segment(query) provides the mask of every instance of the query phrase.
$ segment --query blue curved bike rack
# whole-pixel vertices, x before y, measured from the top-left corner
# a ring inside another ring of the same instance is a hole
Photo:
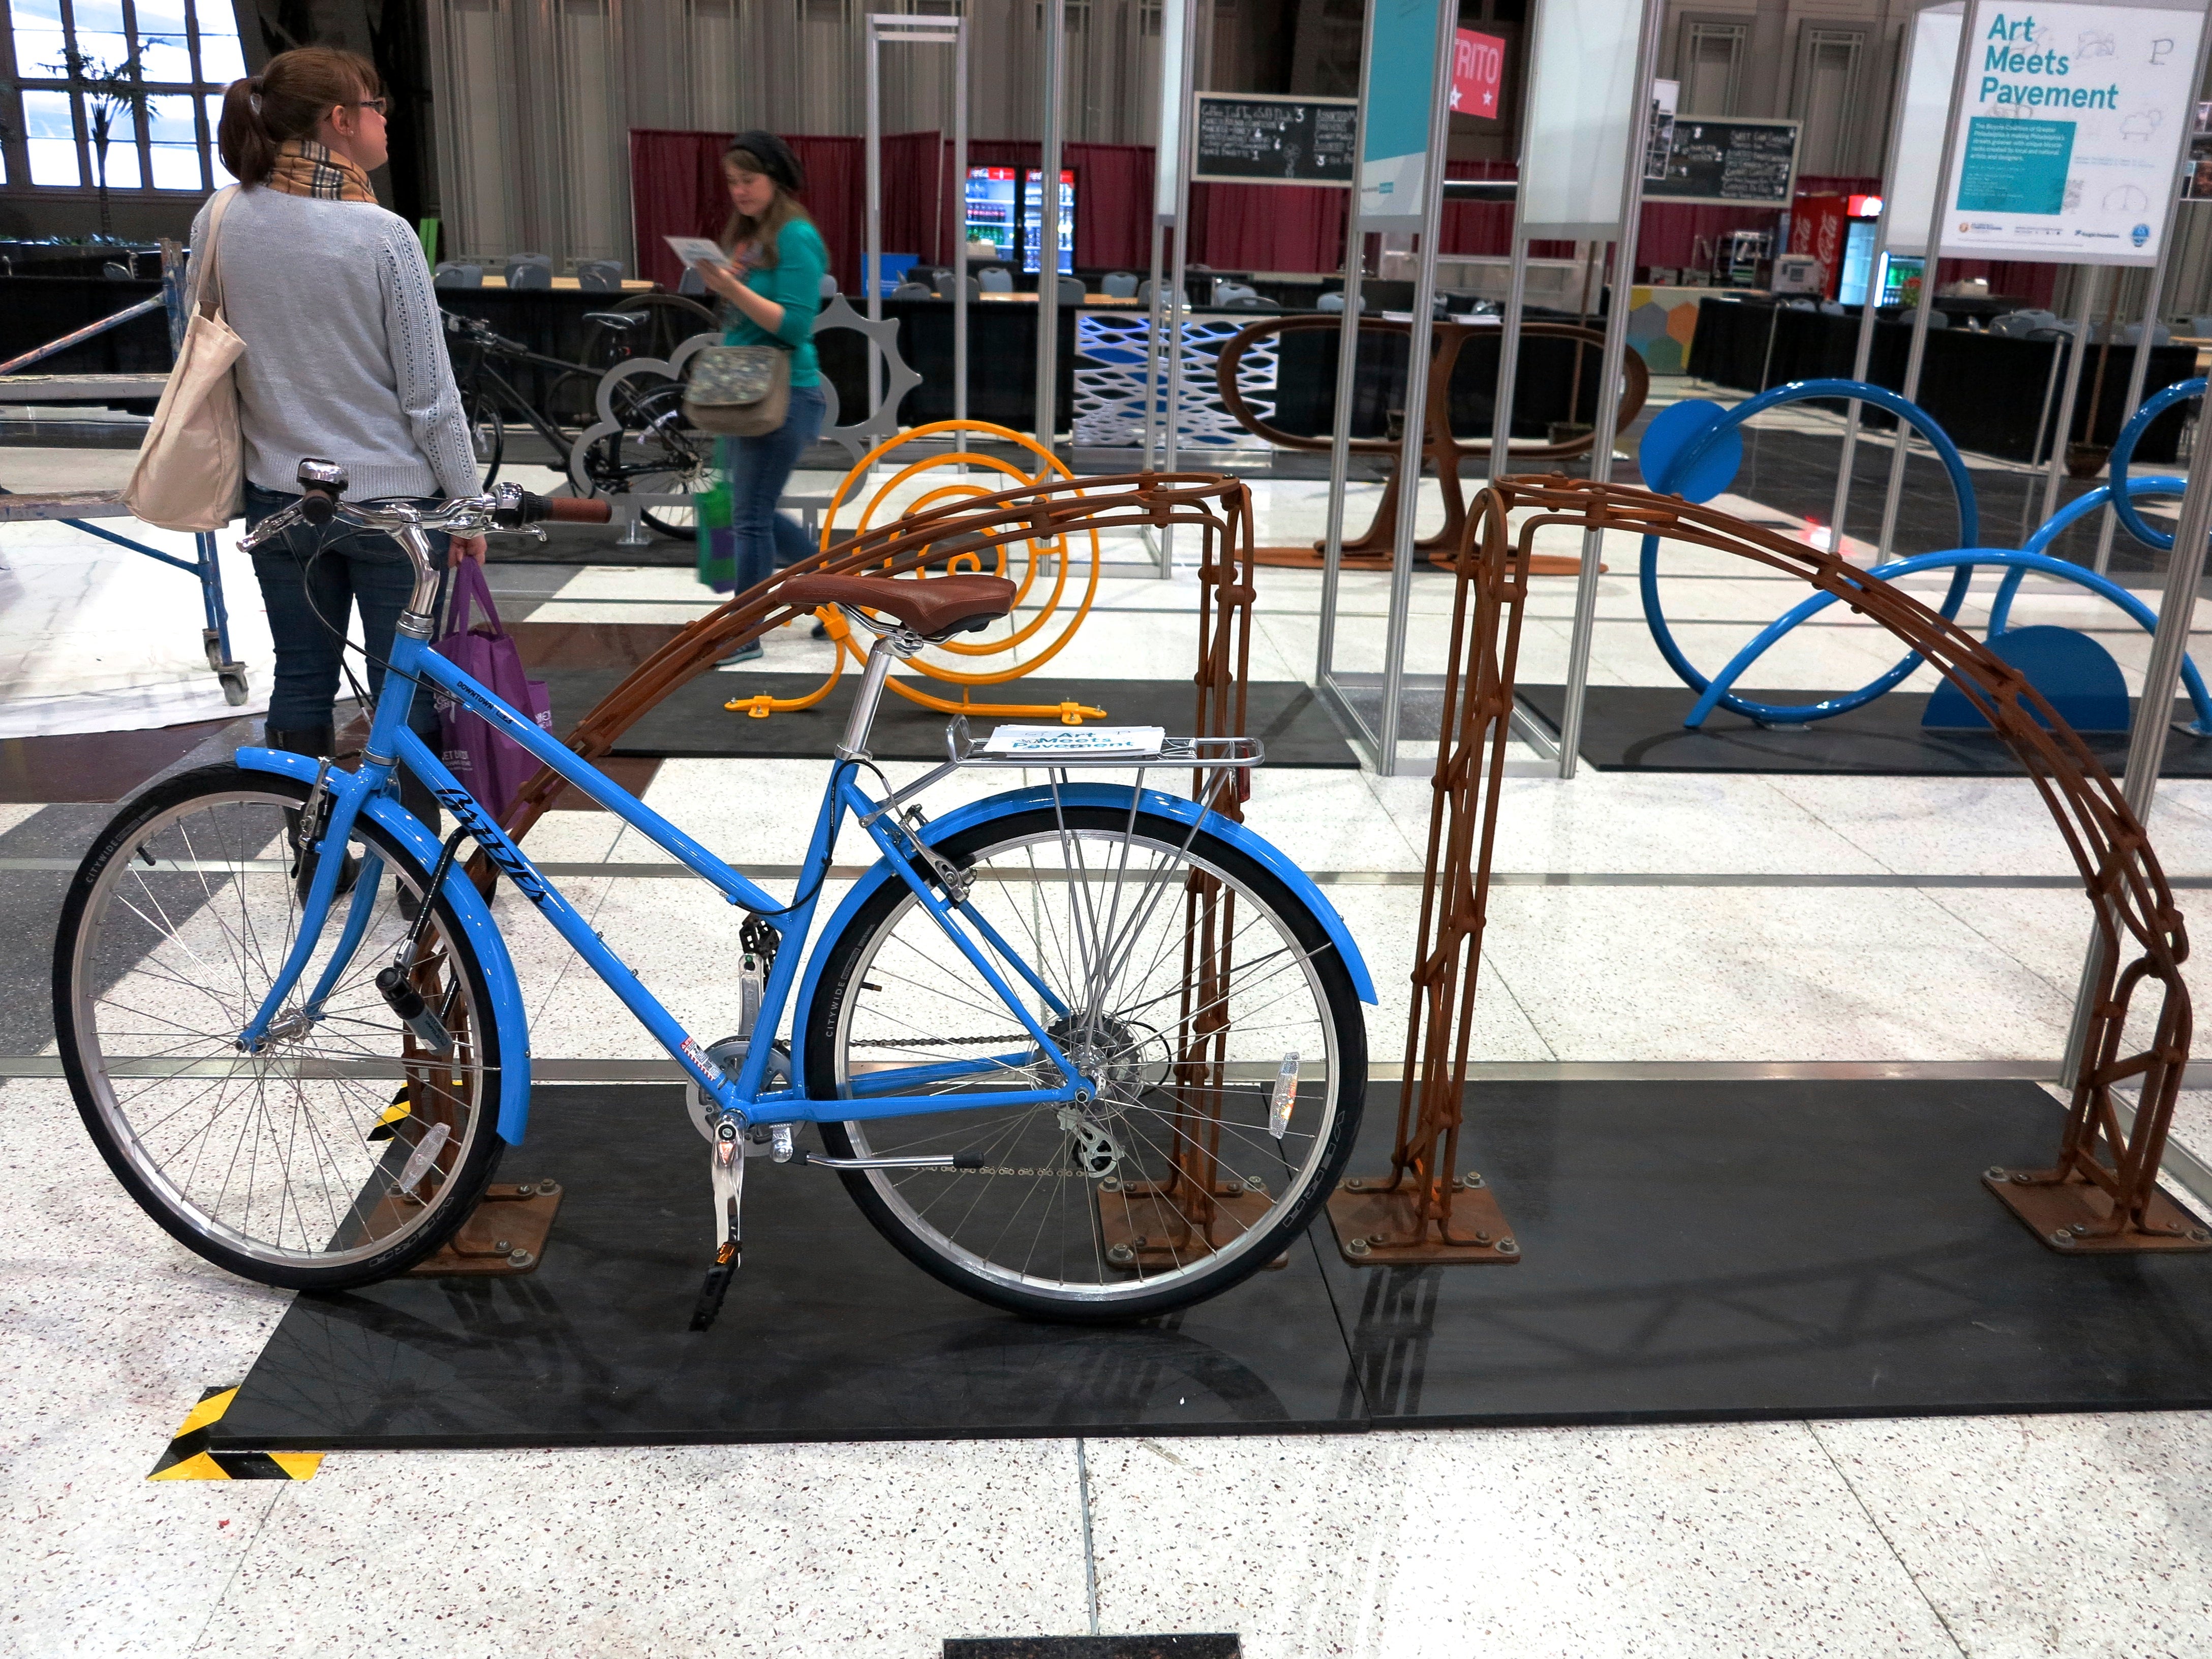
[[[2109,461],[2112,489],[2118,493],[2113,501],[2115,514],[2135,538],[2157,550],[2171,550],[2174,537],[2147,525],[2131,505],[2136,494],[2166,492],[2136,490],[2129,486],[2128,470],[2136,445],[2150,422],[2173,404],[2205,395],[2208,378],[2201,376],[2167,386],[2145,402],[2118,434]],[[2179,494],[2180,480],[2173,480],[2177,487],[2172,493]]]
[[[1978,538],[1978,507],[1972,483],[1954,442],[1923,410],[1885,388],[1844,378],[1790,382],[1718,414],[1692,430],[1694,416],[1674,423],[1686,429],[1671,453],[1662,452],[1644,472],[1648,488],[1701,501],[1717,493],[1734,477],[1735,466],[1698,468],[1735,430],[1756,415],[1778,405],[1817,398],[1855,399],[1885,410],[1919,431],[1936,450],[1950,478],[1957,501],[1962,541],[1970,544]],[[1657,594],[1657,536],[1644,537],[1639,561],[1639,590],[1646,622],[1662,655],[1680,678],[1701,696],[1684,725],[1695,728],[1717,705],[1765,725],[1802,724],[1840,714],[1871,702],[1908,678],[1922,663],[1914,653],[1854,692],[1808,705],[1776,705],[1753,702],[1733,694],[1731,687],[1743,656],[1716,681],[1709,681],[1691,664],[1669,630]],[[1972,568],[1959,568],[1938,611],[1948,620],[1954,619],[1972,583]],[[1655,421],[1640,453],[1649,456],[1654,434],[1675,437]]]
[[[1869,573],[1885,580],[1942,568],[1955,572],[1940,609],[1946,620],[1954,620],[1977,567],[1990,564],[2006,568],[1988,620],[1987,638],[2006,633],[2012,605],[2026,574],[2039,574],[2073,582],[2109,600],[2147,631],[2155,632],[2156,615],[2130,591],[2085,567],[2051,556],[2045,550],[2061,532],[2110,503],[2132,535],[2154,548],[2171,549],[2173,538],[2146,526],[2131,504],[2136,496],[2182,494],[2186,481],[2167,474],[2130,479],[2126,473],[2134,447],[2150,422],[2177,402],[2203,395],[2207,381],[2202,377],[2165,388],[2142,405],[2118,436],[2110,461],[2114,481],[2071,501],[2034,532],[2021,550],[1971,546],[1979,526],[1974,493],[1954,446],[1925,412],[1882,387],[1842,380],[1793,382],[1712,416],[1686,416],[1663,430],[1656,420],[1644,445],[1657,436],[1664,445],[1645,478],[1653,489],[1707,500],[1733,479],[1741,452],[1734,429],[1768,407],[1815,398],[1851,398],[1884,408],[1912,424],[1935,447],[1954,483],[1966,547],[1893,561]],[[1709,681],[1690,665],[1670,633],[1657,599],[1656,536],[1644,538],[1638,578],[1644,615],[1663,657],[1698,696],[1683,726],[1697,729],[1718,706],[1768,725],[1807,724],[1861,707],[1893,688],[1921,665],[1914,653],[1858,690],[1810,705],[1759,704],[1734,695],[1731,688],[1748,667],[1790,630],[1836,600],[1825,593],[1805,600],[1763,629]],[[2212,697],[2193,661],[2185,656],[2183,678],[2197,717],[2188,729],[2198,735],[2212,735]],[[1679,478],[1689,489],[1671,488]]]

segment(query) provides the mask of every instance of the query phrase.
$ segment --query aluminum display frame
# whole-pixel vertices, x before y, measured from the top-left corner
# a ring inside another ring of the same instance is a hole
[[[964,14],[869,14],[866,21],[866,192],[863,277],[867,319],[872,323],[882,322],[882,130],[881,48],[886,42],[953,46],[954,52],[954,179],[961,194],[957,208],[958,230],[955,239],[954,331],[954,419],[963,422],[968,418],[969,266],[965,207],[969,113],[968,30]],[[869,403],[874,407],[884,395],[884,366],[881,349],[872,336],[869,349]]]

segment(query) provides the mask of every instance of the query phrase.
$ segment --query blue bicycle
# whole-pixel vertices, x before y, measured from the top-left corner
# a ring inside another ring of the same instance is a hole
[[[1343,921],[1290,859],[1208,803],[1263,756],[1249,739],[1170,739],[1156,752],[1108,758],[1135,784],[1079,781],[1079,761],[998,751],[953,722],[944,764],[894,790],[869,759],[869,728],[892,662],[1009,613],[1014,585],[994,576],[800,575],[787,589],[797,602],[838,605],[873,641],[792,898],[768,893],[428,648],[436,582],[428,536],[524,530],[540,519],[605,517],[604,502],[540,500],[512,487],[429,508],[345,503],[341,468],[306,462],[301,501],[256,527],[249,546],[307,524],[381,530],[407,549],[416,577],[357,771],[261,748],[161,782],[126,805],[87,853],[67,897],[54,955],[55,1023],[74,1098],[104,1158],[135,1200],[180,1243],[234,1273],[276,1286],[334,1291],[391,1276],[428,1255],[465,1219],[527,1122],[531,1060],[522,995],[497,921],[459,858],[471,842],[682,1064],[708,1158],[714,1233],[694,1328],[712,1322],[741,1258],[740,1207],[748,1158],[836,1172],[874,1226],[924,1270],[982,1301],[1031,1316],[1089,1322],[1153,1315],[1218,1292],[1281,1257],[1338,1180],[1358,1126],[1367,1068],[1362,1003],[1375,993]],[[680,1024],[404,722],[417,679],[481,715],[746,912],[728,974],[732,1036],[704,1042]],[[1020,767],[1047,780],[928,818],[915,799],[958,770]],[[816,934],[839,832],[849,815],[878,854]],[[459,826],[441,843],[396,799],[397,765],[423,779]],[[1172,765],[1204,779],[1195,799],[1145,787],[1144,769]]]

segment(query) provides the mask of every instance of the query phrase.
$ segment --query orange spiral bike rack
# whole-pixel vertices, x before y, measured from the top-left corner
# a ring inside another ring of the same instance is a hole
[[[889,689],[914,703],[949,714],[1053,720],[1071,725],[1106,716],[1106,709],[1069,699],[1054,704],[977,702],[975,688],[1005,684],[1036,672],[1066,647],[1092,608],[1100,580],[1102,558],[1097,530],[1088,531],[1090,562],[1074,610],[1031,654],[1003,669],[969,668],[961,665],[1023,650],[1046,635],[1069,595],[1071,531],[957,551],[911,568],[916,580],[935,574],[986,574],[1016,581],[1016,626],[1007,637],[941,642],[909,660],[922,676],[959,689],[957,698],[929,694],[896,673],[886,681]],[[906,504],[900,522],[992,497],[989,486],[966,475],[978,471],[1014,480],[1017,487],[1043,484],[1048,478],[1072,484],[1076,476],[1051,452],[1022,434],[985,422],[941,421],[902,433],[870,451],[842,478],[824,518],[821,547],[826,554],[867,536],[896,494],[937,469],[957,469],[955,477],[935,484]],[[765,693],[732,697],[724,708],[757,718],[814,707],[830,695],[848,663],[858,668],[865,657],[841,613],[830,607],[818,613],[836,647],[836,656],[823,683],[805,696],[783,699]],[[834,542],[838,513],[880,459],[913,441],[957,434],[961,441],[902,466],[865,502],[852,540]],[[964,447],[978,435],[1026,450],[1042,463],[1033,476],[1002,457]],[[1028,622],[1018,620],[1024,610],[1035,610]]]
[[[1492,1192],[1458,1167],[1473,1018],[1520,635],[1534,534],[1548,526],[1650,535],[1729,553],[1796,577],[1881,624],[1942,672],[1990,723],[2033,781],[2082,878],[2102,946],[2084,1055],[2051,1166],[1984,1170],[1982,1182],[2046,1247],[2063,1254],[2212,1249],[2212,1233],[2161,1192],[2157,1178],[2191,1046],[2193,1012],[2180,969],[2189,951],[2184,921],[2145,830],[2108,771],[2019,670],[1907,592],[1830,553],[1755,527],[1723,513],[1626,486],[1547,476],[1507,477],[1480,492],[1459,552],[1429,838],[1395,1143],[1388,1174],[1345,1182],[1328,1205],[1346,1258],[1358,1265],[1510,1262],[1520,1255]],[[2129,1052],[2125,1032],[2136,995],[2154,988],[2159,1002],[2147,1046]],[[2113,1091],[2133,1079],[2142,1090],[2130,1121]]]

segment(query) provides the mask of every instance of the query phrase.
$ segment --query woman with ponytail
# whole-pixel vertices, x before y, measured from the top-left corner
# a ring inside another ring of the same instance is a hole
[[[249,526],[297,498],[297,465],[307,456],[334,460],[349,470],[350,498],[431,501],[478,493],[478,475],[424,257],[412,228],[379,205],[368,174],[386,161],[385,100],[374,66],[354,53],[311,46],[278,54],[259,75],[229,84],[217,131],[218,151],[240,187],[204,207],[193,227],[192,246],[212,247],[226,319],[246,347],[237,366]],[[343,642],[351,610],[359,607],[373,697],[413,581],[407,556],[390,538],[362,531],[329,536],[303,526],[252,555],[276,644],[274,684],[266,725],[269,746],[315,757],[331,753]],[[426,787],[403,771],[402,796],[434,832],[439,812]],[[410,722],[437,747],[434,706],[419,690]],[[453,539],[448,561],[483,556],[482,538]],[[191,267],[195,284],[209,278],[197,257]]]
[[[696,265],[707,286],[723,299],[726,346],[774,344],[791,353],[788,412],[783,426],[769,434],[718,441],[720,468],[728,480],[735,550],[732,573],[704,572],[718,592],[741,592],[815,550],[802,527],[775,507],[796,463],[818,435],[826,410],[811,334],[829,258],[825,244],[797,196],[804,188],[803,173],[791,148],[771,132],[755,131],[738,134],[721,159],[732,210],[720,240],[731,262]],[[727,665],[758,658],[763,648],[753,641],[721,659]]]

